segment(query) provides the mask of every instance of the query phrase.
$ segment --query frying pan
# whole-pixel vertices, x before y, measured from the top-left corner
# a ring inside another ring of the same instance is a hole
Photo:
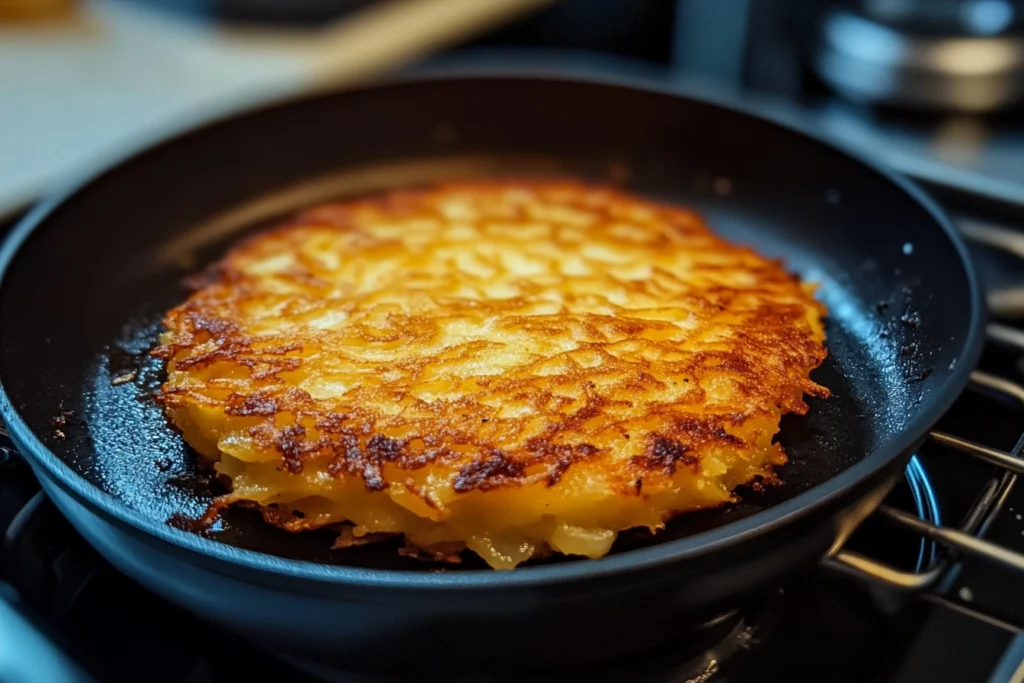
[[[980,353],[984,315],[981,293],[964,246],[936,207],[908,182],[807,134],[726,104],[610,80],[508,75],[418,78],[279,103],[208,125],[140,152],[34,211],[17,227],[0,254],[0,414],[50,497],[88,541],[123,572],[165,598],[311,667],[382,670],[530,666],[613,657],[679,638],[706,620],[756,598],[827,557],[883,498],[924,436],[964,387]],[[198,514],[214,492],[151,399],[161,372],[147,356],[162,312],[183,299],[182,281],[244,235],[312,202],[447,178],[502,175],[570,176],[622,184],[637,194],[697,207],[722,235],[783,259],[791,270],[820,283],[819,295],[828,306],[828,360],[813,376],[834,392],[828,400],[813,400],[808,416],[785,418],[780,436],[791,460],[780,472],[784,484],[763,492],[743,491],[738,505],[682,516],[656,536],[625,533],[606,559],[542,561],[510,572],[492,572],[469,559],[458,569],[445,569],[400,558],[388,544],[330,552],[330,535],[290,534],[267,526],[246,511],[234,511],[203,536],[167,524],[173,513]]]

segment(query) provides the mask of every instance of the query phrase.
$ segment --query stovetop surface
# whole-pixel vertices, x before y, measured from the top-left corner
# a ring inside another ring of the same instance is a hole
[[[821,570],[797,578],[744,613],[698,669],[714,675],[695,678],[693,655],[684,645],[590,668],[541,672],[529,677],[532,681],[578,679],[621,681],[745,683],[775,681],[893,682],[1010,681],[1024,654],[1011,632],[948,609],[918,600],[899,600],[874,594],[860,585]],[[0,460],[0,531],[6,531],[0,551],[0,598],[8,599],[100,683],[217,683],[238,680],[314,680],[269,654],[170,605],[125,578],[96,555],[44,497],[27,466],[16,459]],[[945,524],[959,523],[994,472],[992,467],[927,446],[918,456],[935,491]],[[941,422],[939,428],[1007,451],[1024,429],[1024,410],[968,393]],[[1024,622],[1024,584],[1008,572],[968,559],[952,573],[947,591],[1017,622]],[[850,543],[860,551],[911,570],[919,560],[922,542],[914,537],[870,520]],[[987,538],[1024,552],[1024,488],[1017,487]],[[989,347],[981,368],[1016,381],[1024,380],[1015,354]],[[886,502],[913,511],[909,485],[900,485]],[[495,671],[465,678],[468,682],[512,680]],[[374,680],[365,673],[348,675],[343,680]],[[978,251],[983,270],[993,254]],[[429,664],[419,679],[431,679]],[[1001,277],[1017,277],[1012,266]]]

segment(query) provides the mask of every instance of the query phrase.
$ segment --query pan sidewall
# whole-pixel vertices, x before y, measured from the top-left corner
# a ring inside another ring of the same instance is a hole
[[[177,548],[114,520],[69,494],[39,469],[44,490],[58,508],[104,558],[142,586],[173,603],[237,633],[281,656],[327,668],[401,672],[418,669],[440,650],[451,654],[446,663],[455,669],[522,664],[522,652],[531,652],[530,666],[569,664],[614,658],[668,644],[709,618],[757,603],[792,576],[813,569],[845,524],[860,515],[858,502],[883,497],[898,475],[863,482],[845,506],[812,516],[725,553],[716,553],[667,566],[625,572],[611,577],[581,577],[576,582],[484,591],[472,590],[438,591],[311,582],[267,572],[251,572]]]

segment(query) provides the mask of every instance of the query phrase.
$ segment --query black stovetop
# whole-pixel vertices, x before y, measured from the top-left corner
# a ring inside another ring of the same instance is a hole
[[[720,635],[723,642],[695,664],[693,651],[685,644],[663,651],[646,653],[592,671],[583,668],[530,679],[738,683],[777,681],[931,683],[974,681],[1009,683],[1024,659],[1024,636],[934,603],[880,593],[822,569],[803,576],[725,624]],[[0,452],[0,532],[6,531],[0,551],[0,599],[12,604],[99,683],[215,683],[238,680],[312,680],[263,651],[172,606],[122,576],[93,552],[42,494],[27,465]],[[987,465],[926,446],[918,458],[936,497],[945,524],[955,524],[964,516],[994,471]],[[1024,577],[968,559],[951,571],[946,591],[1018,624],[1024,622]],[[964,394],[939,428],[1007,451],[1024,429],[1024,411],[975,394]],[[857,550],[911,570],[931,548],[914,537],[870,520],[850,542]],[[1024,552],[1024,488],[1017,487],[986,537]],[[981,368],[1015,381],[1024,381],[1017,355],[998,348],[987,349]],[[20,683],[24,679],[5,678],[4,656],[31,656],[27,635],[23,644],[16,631],[0,644],[0,683]],[[902,484],[886,502],[915,511],[910,484]],[[997,272],[992,253],[978,253],[983,272]],[[1024,277],[1024,266],[1005,268],[1001,279]],[[485,672],[468,680],[505,681],[499,672]],[[43,673],[24,682],[62,683]],[[429,678],[429,664],[419,679]],[[364,674],[349,680],[371,680]]]

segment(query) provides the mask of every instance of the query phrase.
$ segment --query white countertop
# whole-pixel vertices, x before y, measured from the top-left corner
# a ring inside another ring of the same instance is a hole
[[[81,13],[72,20],[36,25],[0,25],[0,213],[109,158],[157,136],[234,106],[303,86],[311,68],[300,48],[304,37],[298,33],[227,32],[202,23],[113,0],[83,3]]]
[[[240,106],[320,86],[359,83],[555,0],[392,0],[370,4],[336,22],[304,29],[229,25],[201,16],[172,13],[128,0],[79,0],[77,16],[47,23],[0,24],[0,214],[154,138]]]

